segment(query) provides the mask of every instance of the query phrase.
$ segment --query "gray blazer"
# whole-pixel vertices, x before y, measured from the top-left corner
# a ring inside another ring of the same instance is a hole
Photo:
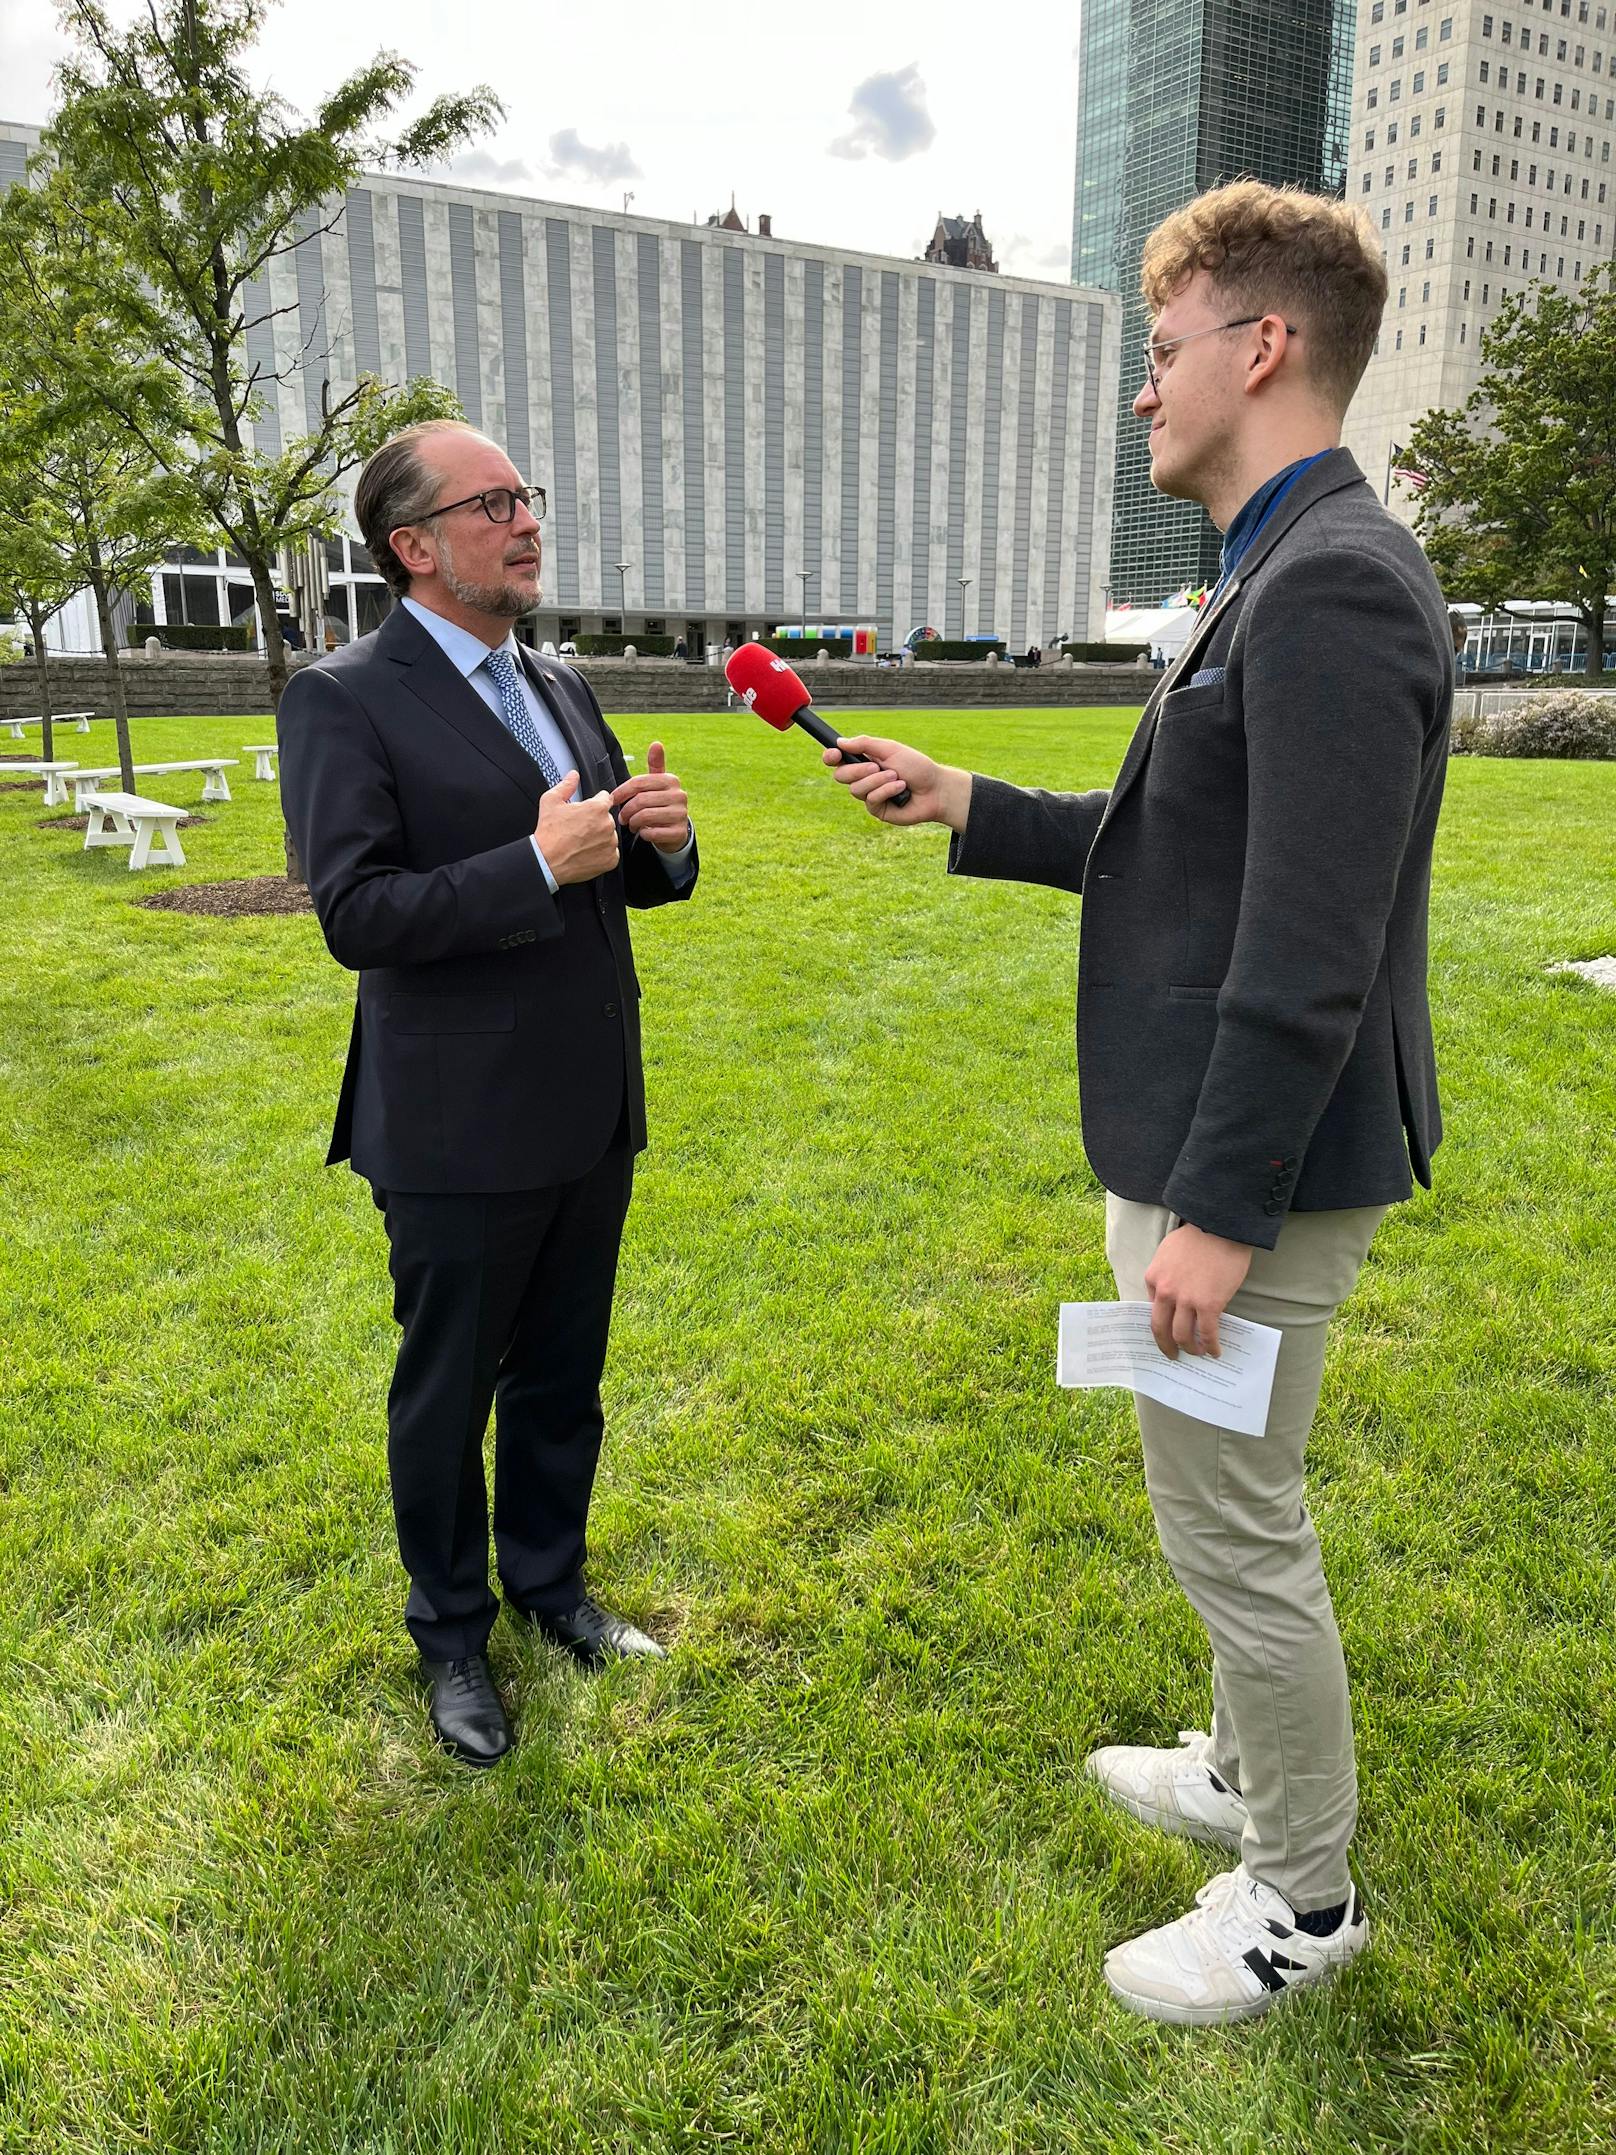
[[[1379,504],[1348,451],[1333,450],[1293,486],[1153,694],[1110,791],[1059,795],[976,777],[967,828],[950,846],[950,872],[1035,882],[1082,894],[1077,1037],[1084,1148],[1101,1183],[1121,1197],[1161,1205],[1210,1232],[1271,1249],[1286,1213],[1393,1203],[1412,1194],[1410,1167],[1426,1186],[1441,1127],[1427,991],[1427,919],[1432,848],[1444,782],[1454,673],[1448,620],[1433,572],[1412,535]]]

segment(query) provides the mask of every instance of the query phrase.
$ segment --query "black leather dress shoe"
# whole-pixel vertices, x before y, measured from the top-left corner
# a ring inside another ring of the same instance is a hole
[[[564,1614],[542,1611],[520,1612],[536,1629],[588,1667],[597,1667],[610,1659],[626,1657],[665,1658],[664,1647],[586,1594],[575,1609]]]
[[[431,1691],[429,1711],[432,1726],[443,1745],[460,1760],[478,1767],[492,1766],[514,1746],[514,1736],[490,1672],[487,1656],[480,1654],[444,1661],[421,1660],[421,1672]]]

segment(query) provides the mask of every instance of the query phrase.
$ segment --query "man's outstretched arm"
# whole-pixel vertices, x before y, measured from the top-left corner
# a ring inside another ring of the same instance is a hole
[[[953,833],[948,865],[951,873],[1036,883],[1080,894],[1086,862],[1110,795],[1105,789],[1083,794],[1063,794],[1018,787],[939,763],[903,743],[873,736],[846,736],[845,746],[873,763],[841,764],[838,749],[825,749],[823,759],[838,780],[882,822],[901,825],[942,824]],[[906,785],[911,797],[901,808],[893,803]]]

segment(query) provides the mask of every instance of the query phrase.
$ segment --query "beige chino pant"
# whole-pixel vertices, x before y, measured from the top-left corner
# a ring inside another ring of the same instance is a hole
[[[1163,1554],[1208,1631],[1213,1651],[1214,1769],[1242,1792],[1249,1813],[1240,1853],[1246,1869],[1302,1911],[1334,1905],[1349,1895],[1347,1855],[1356,1820],[1356,1777],[1345,1667],[1316,1534],[1303,1498],[1304,1453],[1320,1390],[1329,1322],[1352,1288],[1386,1207],[1289,1214],[1274,1251],[1255,1250],[1246,1281],[1229,1305],[1229,1313],[1282,1331],[1267,1434],[1259,1439],[1204,1423],[1136,1394],[1147,1487]],[[1149,1300],[1144,1275],[1161,1240],[1181,1222],[1167,1209],[1107,1196],[1107,1255],[1123,1300]]]

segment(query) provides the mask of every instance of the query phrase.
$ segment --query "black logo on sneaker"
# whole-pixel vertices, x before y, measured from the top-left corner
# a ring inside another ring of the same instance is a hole
[[[1243,1955],[1244,1962],[1268,1991],[1279,1992],[1285,1988],[1287,1974],[1304,1972],[1306,1964],[1297,1962],[1278,1952],[1266,1956],[1260,1949],[1252,1948]]]

